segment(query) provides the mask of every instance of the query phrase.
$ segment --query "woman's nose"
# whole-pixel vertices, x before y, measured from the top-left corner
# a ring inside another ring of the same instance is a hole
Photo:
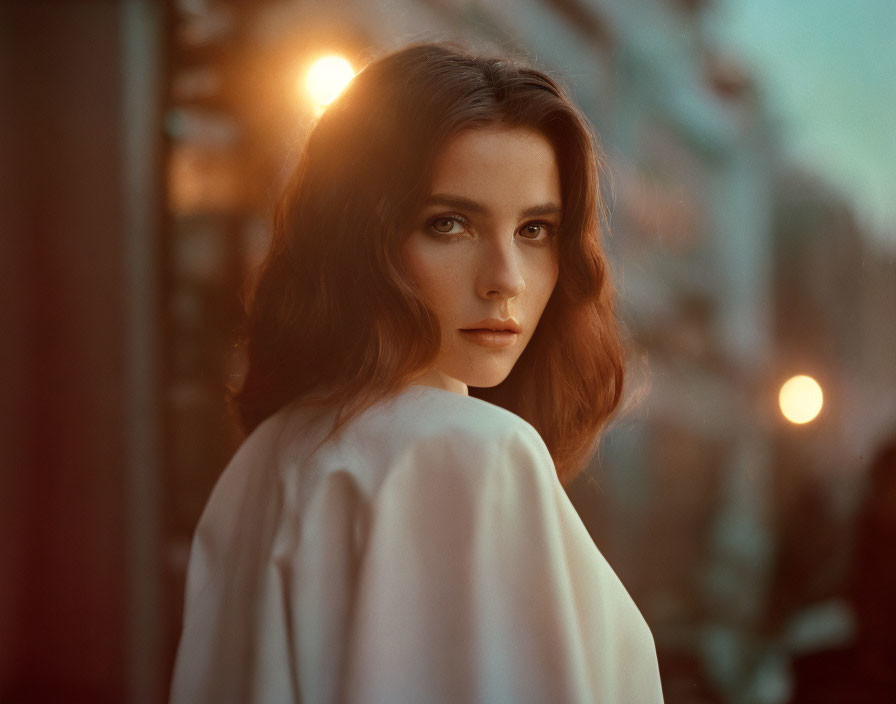
[[[520,255],[516,242],[511,238],[501,238],[501,241],[493,241],[483,245],[477,284],[482,296],[488,298],[498,295],[505,298],[513,298],[521,294],[525,287],[525,280],[521,266]]]

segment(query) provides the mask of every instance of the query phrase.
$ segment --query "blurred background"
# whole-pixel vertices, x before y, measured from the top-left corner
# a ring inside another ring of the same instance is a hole
[[[268,243],[270,206],[315,116],[349,76],[377,53],[416,39],[462,38],[475,46],[523,55],[563,78],[601,136],[613,179],[604,186],[613,213],[607,245],[619,289],[619,309],[631,346],[628,398],[591,467],[568,491],[593,537],[634,598],[654,633],[668,703],[895,702],[896,564],[896,43],[896,5],[888,0],[512,0],[254,0],[25,0],[0,2],[0,261],[2,473],[0,480],[0,702],[163,702],[179,633],[188,542],[212,486],[240,440],[225,408],[224,384],[240,374],[232,348],[241,313],[241,283]]]

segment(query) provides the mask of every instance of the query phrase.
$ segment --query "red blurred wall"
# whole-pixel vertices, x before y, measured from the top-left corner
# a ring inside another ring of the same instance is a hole
[[[69,701],[114,702],[124,698],[125,656],[125,557],[123,377],[123,275],[121,189],[121,67],[119,3],[81,0],[70,2],[25,1],[0,4],[0,78],[3,90],[0,216],[0,318],[5,339],[0,347],[0,415],[4,459],[0,487],[0,698],[5,702]]]

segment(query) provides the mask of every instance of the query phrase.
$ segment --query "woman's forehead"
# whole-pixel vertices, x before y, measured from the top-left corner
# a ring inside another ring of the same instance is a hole
[[[517,127],[491,127],[460,132],[449,140],[440,151],[434,163],[429,198],[446,195],[475,200],[503,200],[508,198],[532,200],[542,204],[549,202],[561,203],[559,169],[554,148],[546,137],[534,129]]]

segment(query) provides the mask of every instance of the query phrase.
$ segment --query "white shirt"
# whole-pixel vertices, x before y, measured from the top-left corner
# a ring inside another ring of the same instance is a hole
[[[184,623],[171,690],[171,704],[382,702],[590,702],[656,704],[663,699],[653,636],[635,604],[595,545],[559,483],[549,451],[532,425],[509,411],[476,398],[426,386],[411,386],[396,397],[380,402],[353,419],[310,458],[332,419],[291,404],[261,423],[243,443],[216,484],[195,532],[188,571]]]

